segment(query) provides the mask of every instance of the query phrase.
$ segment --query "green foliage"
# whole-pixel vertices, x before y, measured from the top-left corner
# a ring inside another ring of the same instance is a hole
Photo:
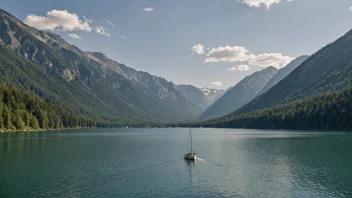
[[[3,129],[4,127],[4,123],[3,114],[2,116],[3,112],[3,104],[4,103],[0,102],[0,129]],[[3,98],[1,94],[0,97],[0,101],[3,101]]]
[[[3,105],[3,109],[2,113],[3,121],[2,126],[3,124],[4,128],[9,129],[13,129],[13,126],[11,120],[11,113],[8,108],[7,105],[2,103]]]
[[[21,113],[22,119],[27,127],[30,126],[30,116],[28,112],[26,111],[22,111]]]
[[[26,93],[17,89],[13,87],[9,87],[4,84],[0,84],[0,128],[11,130],[22,130],[26,128],[39,129],[56,129],[65,128],[88,127],[94,127],[95,123],[88,119],[56,106],[49,103],[45,102],[41,99],[35,95]]]
[[[49,122],[47,114],[48,113],[44,110],[40,110],[39,113],[38,120],[40,124],[40,126],[43,130],[44,129],[48,128],[48,124]]]
[[[236,116],[230,116],[193,124],[193,126],[228,128],[248,128],[271,129],[282,129],[305,130],[352,130],[352,87],[343,91],[318,96],[309,98],[284,105],[274,107]]]
[[[39,129],[39,123],[36,117],[31,114],[30,117],[30,127],[36,130]]]
[[[82,116],[95,120],[102,123],[117,124],[152,122],[173,122],[196,117],[200,111],[197,107],[184,98],[180,92],[176,90],[173,83],[147,73],[134,70],[107,58],[103,53],[85,52],[68,43],[59,36],[49,32],[40,31],[33,28],[29,28],[14,16],[0,9],[0,81],[20,89],[34,93],[44,100]],[[50,119],[57,119],[48,114],[50,127]]]
[[[21,109],[16,109],[13,115],[12,116],[12,122],[14,126],[17,130],[23,130],[25,126],[25,124],[22,120],[21,113]]]

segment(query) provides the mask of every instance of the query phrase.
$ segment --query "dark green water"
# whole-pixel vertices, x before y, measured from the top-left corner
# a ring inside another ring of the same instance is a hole
[[[199,160],[195,163],[183,160],[183,155],[187,147],[187,129],[94,129],[88,130],[20,133],[0,133],[0,197],[352,197],[352,134],[334,133],[275,132],[271,131],[249,130],[193,129],[194,144]]]

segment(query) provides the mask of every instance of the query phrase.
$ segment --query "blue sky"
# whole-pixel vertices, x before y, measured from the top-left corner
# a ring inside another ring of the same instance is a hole
[[[87,51],[101,51],[111,58],[130,67],[163,77],[178,84],[191,84],[199,87],[226,88],[234,85],[246,76],[270,65],[281,67],[294,58],[305,54],[310,55],[350,30],[352,26],[352,0],[346,0],[208,0],[101,0],[97,1],[89,0],[6,0],[1,2],[1,7],[27,23],[38,28],[56,32],[69,42]],[[77,16],[77,24],[69,17]]]

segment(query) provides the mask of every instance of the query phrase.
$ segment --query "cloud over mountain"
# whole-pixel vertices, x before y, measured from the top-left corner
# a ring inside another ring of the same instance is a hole
[[[226,46],[224,47],[212,48],[206,56],[206,58],[205,62],[240,62],[248,60],[249,53],[250,52],[243,47],[237,46]]]
[[[86,31],[91,31],[91,28],[90,23],[92,22],[86,19],[81,20],[75,13],[70,13],[66,10],[53,10],[48,12],[46,16],[39,16],[34,14],[30,14],[25,18],[24,22],[28,25],[36,28],[42,30],[50,30],[71,31],[75,31],[79,30]]]
[[[231,71],[249,71],[251,69],[250,66],[246,65],[237,65],[239,66],[234,66],[231,68],[228,69]]]
[[[216,85],[214,86],[222,87],[223,85],[223,83],[219,81],[214,81],[216,82],[211,82],[211,85]]]
[[[252,53],[244,47],[240,46],[230,46],[228,45],[224,47],[213,48],[208,51],[205,56],[205,63],[224,62],[234,62],[242,64],[246,64],[248,67],[242,67],[241,70],[246,69],[250,66],[255,66],[264,67],[273,66],[277,68],[280,68],[286,65],[294,59],[293,57],[285,56],[279,53],[270,53],[256,54]],[[198,55],[205,54],[204,50],[204,46],[199,44],[194,46],[192,50]],[[233,70],[238,70],[238,68],[230,68]],[[198,52],[204,52],[202,53],[196,53]]]
[[[250,6],[251,7],[259,7],[263,5],[264,5],[269,9],[272,4],[276,3],[280,3],[282,1],[280,0],[244,0],[244,3]]]
[[[280,68],[285,66],[293,60],[295,58],[288,57],[290,56],[285,56],[279,53],[263,53],[265,54],[254,55],[254,57],[249,60],[248,63],[251,65],[263,67],[274,66],[272,67]]]

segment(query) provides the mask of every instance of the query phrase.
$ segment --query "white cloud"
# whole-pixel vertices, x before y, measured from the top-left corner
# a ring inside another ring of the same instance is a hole
[[[212,48],[206,56],[206,58],[205,62],[242,62],[247,60],[250,55],[248,51],[244,47],[236,46],[226,46],[224,47]]]
[[[206,54],[204,62],[208,63],[215,62],[235,62],[243,64],[244,63],[250,66],[257,66],[264,67],[273,66],[277,68],[283,67],[293,60],[294,58],[287,56],[285,56],[279,53],[265,53],[257,55],[248,51],[245,47],[237,46],[226,46],[224,47],[213,48]]]
[[[112,36],[108,33],[108,29],[105,28],[101,26],[99,26],[95,28],[96,33],[103,35]]]
[[[352,13],[352,5],[349,9]]]
[[[116,25],[110,21],[106,21],[106,23],[110,25],[112,27],[114,27]]]
[[[219,81],[214,81],[216,82],[211,82],[211,85],[216,85],[214,86],[222,87],[223,85],[223,83]]]
[[[47,16],[38,16],[33,14],[29,14],[25,19],[24,22],[28,25],[36,28],[42,30],[51,30],[72,31],[82,30],[85,31],[91,31],[91,29],[90,25],[91,21],[86,19],[87,18],[83,17],[83,21],[74,13],[70,13],[66,10],[54,10],[47,12]]]
[[[74,39],[82,39],[82,37],[77,34],[68,34],[68,36]]]
[[[144,11],[147,12],[153,12],[154,10],[154,8],[150,7],[146,8],[144,8]]]
[[[204,45],[200,44],[196,45],[195,44],[192,48],[192,50],[195,54],[200,55],[205,54],[204,47]]]
[[[263,53],[265,54],[260,54],[254,57],[253,59],[249,60],[249,65],[253,65],[263,67],[274,66],[272,67],[280,68],[285,66],[293,60],[295,58],[292,58],[288,56],[283,56],[282,54],[278,53]]]
[[[126,39],[126,37],[125,36],[121,36],[122,39]]]
[[[276,3],[280,3],[282,1],[280,0],[244,0],[244,3],[250,6],[251,7],[262,7],[260,6],[264,5],[269,9],[272,4]]]
[[[249,71],[251,69],[249,65],[244,65],[246,64],[242,65],[234,66],[231,68],[228,69],[231,71]]]

